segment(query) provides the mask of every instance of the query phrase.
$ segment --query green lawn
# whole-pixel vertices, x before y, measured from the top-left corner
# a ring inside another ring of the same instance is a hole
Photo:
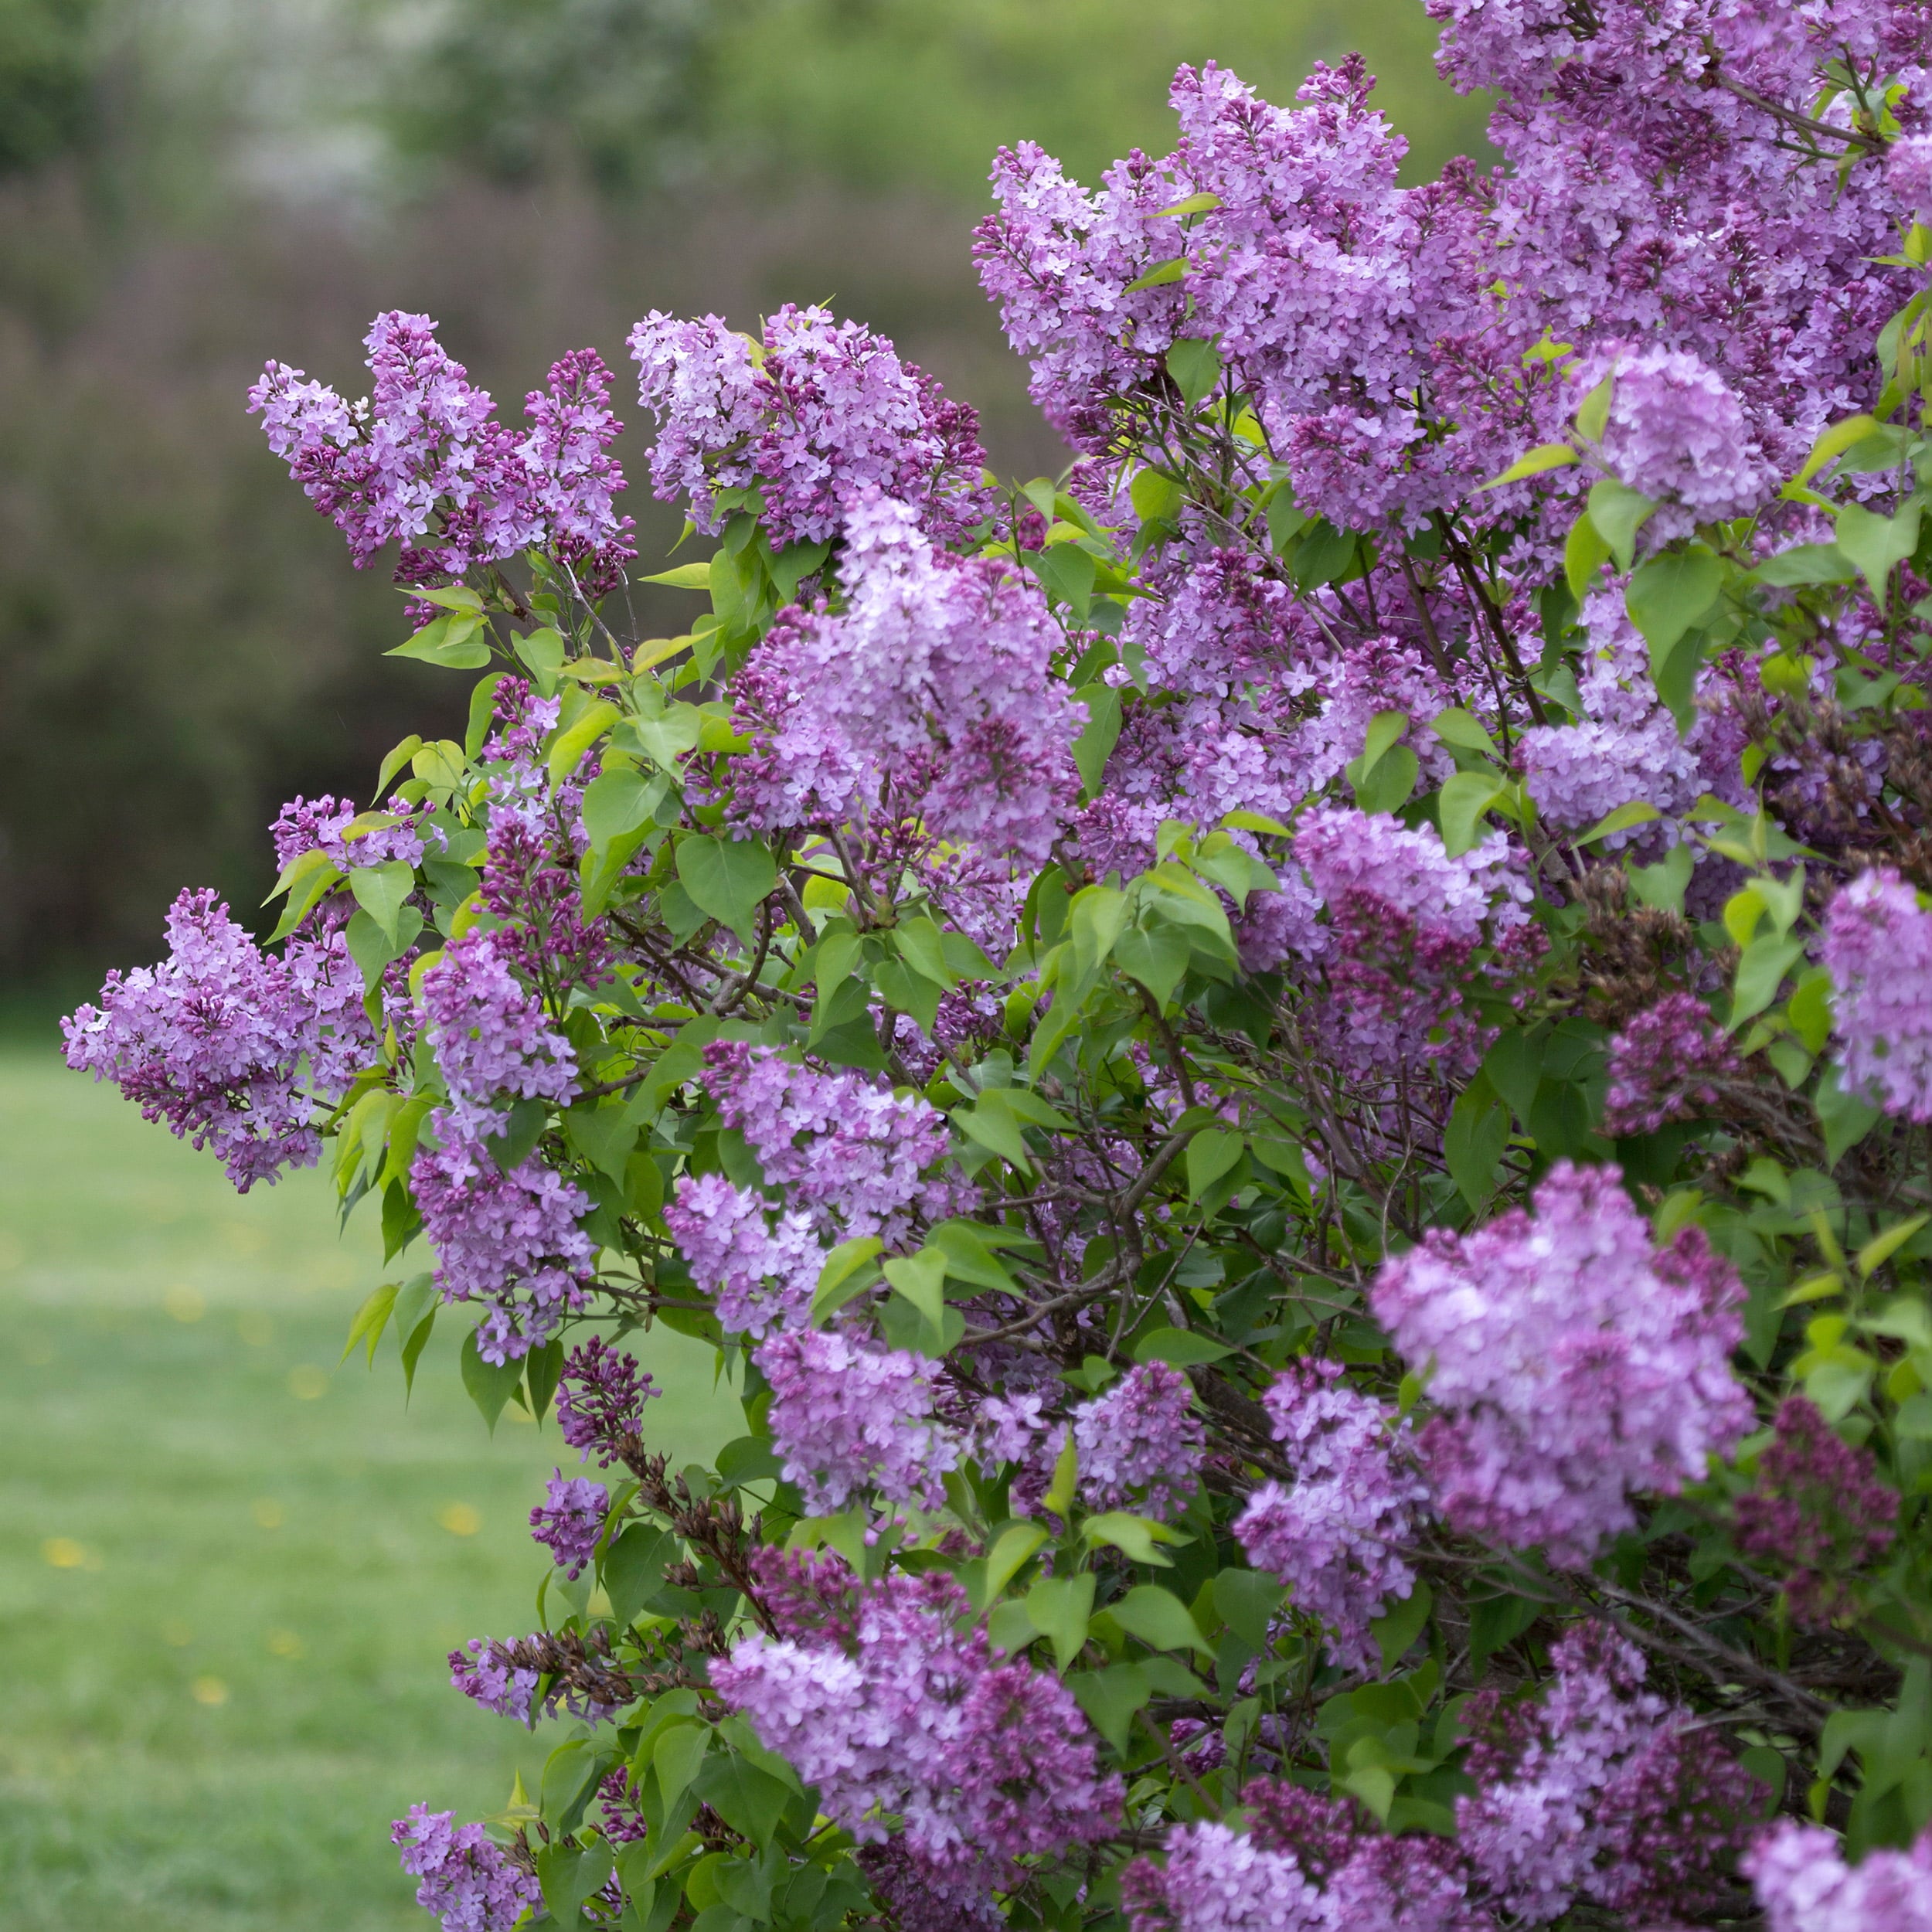
[[[454,1321],[425,1355],[408,1408],[393,1345],[337,1367],[349,1319],[381,1273],[374,1225],[360,1218],[338,1239],[327,1185],[311,1172],[237,1198],[219,1169],[41,1049],[0,1052],[0,1304],[8,1367],[0,1421],[0,1932],[430,1932],[386,1843],[387,1822],[419,1798],[471,1817],[500,1808],[519,1765],[528,1781],[553,1741],[475,1711],[448,1688],[443,1654],[468,1636],[527,1631],[544,1554],[528,1540],[526,1514],[562,1447],[554,1429],[505,1418],[492,1441],[456,1381]],[[735,1431],[710,1396],[708,1352],[662,1335],[643,1351],[670,1393],[648,1412],[656,1440],[697,1455]]]

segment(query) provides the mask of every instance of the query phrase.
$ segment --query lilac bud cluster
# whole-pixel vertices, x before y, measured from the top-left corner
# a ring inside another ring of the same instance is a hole
[[[641,1427],[642,1404],[662,1393],[631,1355],[595,1335],[568,1354],[558,1384],[555,1404],[560,1430],[565,1444],[580,1451],[580,1461],[587,1461],[594,1450],[600,1468],[607,1468],[621,1456]]]

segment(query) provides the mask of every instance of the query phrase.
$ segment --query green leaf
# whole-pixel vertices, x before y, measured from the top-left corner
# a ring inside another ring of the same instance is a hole
[[[1226,1624],[1251,1650],[1260,1654],[1267,1651],[1269,1626],[1281,1606],[1284,1589],[1277,1577],[1250,1570],[1232,1568],[1221,1570],[1213,1580],[1213,1596],[1215,1611]]]
[[[1843,1088],[1842,1070],[1835,1066],[1828,1067],[1821,1077],[1813,1102],[1826,1143],[1828,1166],[1835,1167],[1845,1153],[1862,1140],[1882,1117],[1881,1111]]]
[[[693,1782],[696,1794],[731,1827],[760,1849],[770,1844],[793,1795],[790,1788],[774,1776],[732,1752],[719,1752],[706,1758]]]
[[[1206,1128],[1195,1133],[1186,1149],[1186,1166],[1189,1198],[1199,1202],[1216,1182],[1230,1172],[1240,1158],[1245,1146],[1240,1134],[1219,1128]]]
[[[984,1583],[984,1600],[988,1604],[997,1599],[1012,1578],[1047,1539],[1046,1527],[1034,1522],[1013,1524],[1000,1534],[987,1555]]]
[[[1885,518],[1856,504],[1847,504],[1837,510],[1836,547],[1855,565],[1866,580],[1875,600],[1883,604],[1892,569],[1911,555],[1917,547],[1920,511],[1917,503],[1910,503],[1896,517]]]
[[[285,890],[290,896],[271,937],[271,941],[284,938],[295,930],[321,899],[342,882],[343,875],[326,854],[318,849],[300,855],[285,869],[269,900]]]
[[[711,560],[707,560],[679,566],[664,572],[641,577],[636,580],[641,583],[658,584],[679,589],[708,590],[711,587]]]
[[[1101,1670],[1076,1673],[1067,1679],[1067,1685],[1086,1715],[1117,1753],[1125,1753],[1134,1716],[1147,1704],[1153,1692],[1148,1672],[1141,1665],[1130,1662],[1114,1665]]]
[[[1138,1338],[1131,1351],[1136,1362],[1160,1361],[1178,1368],[1204,1365],[1225,1359],[1234,1352],[1232,1348],[1192,1331],[1165,1325],[1149,1331]]]
[[[600,847],[650,822],[669,787],[662,774],[647,774],[628,768],[605,771],[585,789],[582,808],[583,824],[594,847]]]
[[[474,1329],[464,1338],[461,1355],[461,1373],[464,1387],[483,1416],[492,1434],[505,1405],[521,1381],[523,1366],[519,1360],[493,1365],[484,1360],[478,1352]]]
[[[1396,813],[1406,803],[1413,792],[1420,769],[1418,756],[1410,747],[1400,745],[1379,760],[1366,777],[1355,786],[1356,803],[1360,809],[1370,815]]]
[[[410,949],[423,928],[423,915],[413,906],[404,906],[398,914],[396,937],[393,941],[366,911],[359,910],[351,917],[344,934],[345,946],[362,974],[366,991],[372,990],[386,968]]]
[[[909,968],[947,992],[956,985],[957,977],[952,971],[945,955],[943,934],[930,917],[904,918],[889,934],[894,949]]]
[[[549,696],[555,692],[557,677],[567,655],[565,640],[553,627],[546,626],[513,639],[512,645],[517,656],[532,673],[540,695]]]
[[[493,723],[495,694],[508,673],[496,672],[479,681],[473,689],[469,704],[464,749],[467,760],[475,760],[490,734]]]
[[[1213,391],[1221,378],[1222,364],[1216,342],[1187,338],[1175,342],[1166,352],[1166,367],[1180,392],[1184,403],[1191,411]]]
[[[1752,580],[1764,585],[1779,587],[1798,587],[1848,582],[1856,572],[1856,567],[1835,544],[1810,543],[1797,546],[1773,556],[1749,573]]]
[[[1767,933],[1751,941],[1740,955],[1734,980],[1733,1004],[1729,1021],[1732,1031],[1764,1010],[1775,999],[1787,975],[1803,956],[1805,944],[1801,938],[1781,938],[1774,933]]]
[[[1607,427],[1609,412],[1613,400],[1615,373],[1614,366],[1588,393],[1579,403],[1574,419],[1580,433],[1593,442],[1600,442]]]
[[[1449,856],[1458,856],[1473,849],[1487,833],[1488,828],[1481,823],[1487,811],[1495,801],[1506,794],[1507,787],[1492,774],[1485,772],[1457,772],[1445,781],[1438,795],[1437,810],[1444,848]]]
[[[1432,1607],[1433,1594],[1428,1582],[1418,1578],[1409,1597],[1398,1602],[1389,1612],[1371,1624],[1370,1629],[1380,1651],[1385,1675],[1392,1674],[1423,1631]]]
[[[935,1333],[943,1333],[945,1313],[944,1289],[946,1265],[944,1252],[929,1246],[910,1256],[889,1257],[882,1263],[882,1270],[889,1283],[927,1319]]]
[[[1619,832],[1658,819],[1662,815],[1655,806],[1641,800],[1629,801],[1614,809],[1575,840],[1578,845],[1587,845]]]
[[[1159,264],[1126,285],[1122,293],[1132,293],[1179,282],[1184,277],[1188,264],[1185,257],[1173,258]]]
[[[1808,483],[1830,461],[1872,433],[1879,426],[1876,418],[1868,413],[1861,413],[1828,427],[1820,433],[1805,463],[1792,481],[1800,487]]]
[[[567,1110],[564,1116],[565,1129],[573,1146],[597,1169],[621,1185],[626,1179],[628,1162],[636,1147],[641,1126],[628,1104],[621,1100],[616,1103],[580,1104]]]
[[[372,1366],[376,1346],[389,1321],[398,1292],[396,1284],[384,1284],[375,1290],[361,1306],[352,1323],[341,1360],[345,1362],[359,1342],[366,1344],[367,1361]]]
[[[680,883],[701,910],[730,927],[748,945],[753,942],[756,910],[777,885],[777,865],[769,847],[760,838],[736,839],[707,834],[695,834],[682,839],[676,849],[676,868]]]
[[[1444,1137],[1444,1158],[1451,1177],[1472,1213],[1479,1213],[1495,1189],[1497,1167],[1508,1145],[1509,1112],[1489,1094],[1486,1080],[1464,1088],[1452,1110]]]
[[[352,867],[348,876],[351,890],[359,905],[369,914],[392,945],[397,944],[399,915],[414,885],[413,869],[400,859],[372,866]]]
[[[1932,1219],[1932,1214],[1920,1213],[1883,1231],[1859,1250],[1855,1258],[1861,1276],[1867,1278]]]
[[[538,1877],[546,1908],[559,1927],[574,1927],[581,1923],[581,1905],[607,1882],[614,1867],[614,1855],[611,1845],[600,1840],[586,1849],[567,1838],[560,1838],[538,1849],[536,1862]]]
[[[1611,548],[1587,512],[1577,518],[1566,539],[1564,558],[1565,580],[1573,598],[1579,604],[1596,582],[1603,564],[1611,559]]]
[[[1135,474],[1129,493],[1136,514],[1144,521],[1174,521],[1185,498],[1181,484],[1168,474],[1154,468],[1145,468]]]
[[[1168,1560],[1158,1553],[1157,1543],[1175,1541],[1175,1533],[1162,1523],[1126,1512],[1108,1512],[1088,1519],[1083,1527],[1085,1537],[1089,1544],[1104,1544],[1120,1549],[1133,1561],[1152,1566],[1172,1567]]]
[[[678,1559],[678,1540],[670,1532],[638,1522],[627,1527],[607,1549],[601,1567],[602,1578],[617,1630],[628,1629],[645,1603],[657,1594],[668,1564]]]
[[[1106,1608],[1124,1631],[1155,1649],[1212,1651],[1189,1610],[1173,1594],[1159,1585],[1142,1584],[1129,1590],[1122,1597],[1108,1604]]]
[[[694,1723],[673,1726],[659,1736],[652,1749],[652,1764],[657,1774],[660,1791],[668,1810],[697,1775],[709,1748],[712,1733],[708,1726]]]
[[[483,621],[479,613],[454,611],[431,621],[403,643],[384,655],[423,662],[445,668],[478,669],[489,663],[492,654],[483,631]]]
[[[1181,217],[1213,210],[1222,206],[1221,198],[1213,191],[1202,191],[1192,194],[1157,212],[1157,218]]]
[[[588,750],[621,715],[617,706],[607,699],[597,699],[588,704],[580,716],[553,743],[547,760],[547,772],[552,785],[560,784],[574,770]]]
[[[1493,759],[1501,756],[1490,734],[1474,715],[1464,709],[1452,707],[1439,713],[1430,723],[1431,731],[1441,741],[1458,749],[1477,752]]]
[[[1082,687],[1073,695],[1087,707],[1087,722],[1073,742],[1073,752],[1086,798],[1090,801],[1100,793],[1105,767],[1117,742],[1121,726],[1121,706],[1119,690],[1102,682],[1094,682]]]
[[[1506,470],[1478,487],[1482,490],[1492,489],[1541,474],[1562,467],[1574,464],[1580,460],[1577,451],[1568,443],[1549,443],[1537,446],[1515,460]]]
[[[384,796],[393,778],[423,746],[423,741],[418,734],[411,733],[393,748],[383,761],[374,789],[373,796],[378,801]]]
[[[949,1117],[972,1141],[1002,1158],[1022,1172],[1031,1173],[1032,1165],[1019,1123],[1005,1089],[989,1088],[982,1091],[975,1105],[954,1107]]]
[[[1691,695],[1701,655],[1689,634],[1708,618],[1718,600],[1723,581],[1723,566],[1713,554],[1702,549],[1662,554],[1649,559],[1633,576],[1626,591],[1626,606],[1631,620],[1646,641],[1653,681],[1682,728],[1687,728],[1692,717]]]
[[[1657,507],[1654,501],[1614,479],[1606,478],[1594,484],[1589,495],[1588,509],[1590,522],[1622,570],[1631,570],[1635,536]]]
[[[876,1235],[850,1238],[838,1244],[829,1253],[821,1269],[810,1315],[814,1324],[822,1321],[865,1289],[877,1276],[870,1265],[883,1251],[883,1242]]]
[[[1032,1628],[1053,1644],[1058,1668],[1063,1672],[1076,1658],[1086,1642],[1096,1583],[1092,1572],[1067,1577],[1043,1578],[1036,1582],[1023,1601]]]

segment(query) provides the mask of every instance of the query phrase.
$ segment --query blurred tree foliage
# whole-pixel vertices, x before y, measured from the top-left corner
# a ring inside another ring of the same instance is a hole
[[[349,792],[440,691],[434,672],[382,657],[399,620],[385,571],[345,572],[338,539],[283,477],[240,399],[270,355],[360,393],[358,341],[378,308],[423,309],[511,415],[558,343],[594,342],[619,365],[625,328],[648,307],[723,312],[743,327],[785,299],[827,300],[883,330],[984,411],[995,461],[1033,472],[1057,460],[975,282],[968,246],[995,148],[1032,138],[1088,180],[1129,146],[1171,144],[1166,87],[1176,63],[1216,58],[1277,99],[1290,97],[1311,63],[1359,48],[1383,78],[1382,104],[1413,141],[1413,172],[1481,145],[1482,107],[1454,97],[1433,73],[1431,23],[1410,0],[0,0],[0,975],[15,981],[149,958],[162,908],[184,883],[217,885],[247,919],[270,882],[264,826],[287,789]],[[644,453],[634,428],[621,448],[634,474]]]

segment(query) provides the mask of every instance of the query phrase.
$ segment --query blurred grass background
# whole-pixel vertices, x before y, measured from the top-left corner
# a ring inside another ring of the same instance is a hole
[[[1034,138],[1087,181],[1134,144],[1165,152],[1172,67],[1212,56],[1285,100],[1314,60],[1364,52],[1422,179],[1455,152],[1481,153],[1485,103],[1456,99],[1437,79],[1418,0],[0,0],[0,1294],[11,1372],[0,1413],[0,1932],[365,1932],[421,1923],[383,1838],[410,1801],[487,1813],[548,1748],[447,1691],[442,1655],[468,1636],[529,1628],[539,1563],[525,1519],[558,1443],[507,1418],[491,1440],[457,1386],[447,1333],[431,1349],[408,1408],[388,1342],[373,1371],[335,1365],[350,1315],[380,1275],[371,1226],[337,1237],[325,1182],[311,1173],[238,1199],[215,1166],[58,1065],[48,1015],[90,992],[104,968],[152,959],[165,906],[184,885],[216,884],[247,920],[270,882],[265,821],[293,794],[362,793],[391,743],[454,723],[462,681],[380,655],[398,638],[398,600],[381,568],[360,574],[264,447],[243,392],[271,355],[361,394],[360,337],[379,308],[422,308],[509,413],[562,349],[594,342],[631,396],[624,335],[647,308],[721,311],[742,328],[784,300],[824,301],[876,326],[981,411],[995,465],[1026,475],[1060,463],[973,276],[968,247],[995,147]],[[682,1458],[730,1433],[690,1357],[653,1364],[673,1391],[650,1420]],[[675,527],[637,502],[647,557]],[[634,427],[621,451],[635,479],[645,444]]]

